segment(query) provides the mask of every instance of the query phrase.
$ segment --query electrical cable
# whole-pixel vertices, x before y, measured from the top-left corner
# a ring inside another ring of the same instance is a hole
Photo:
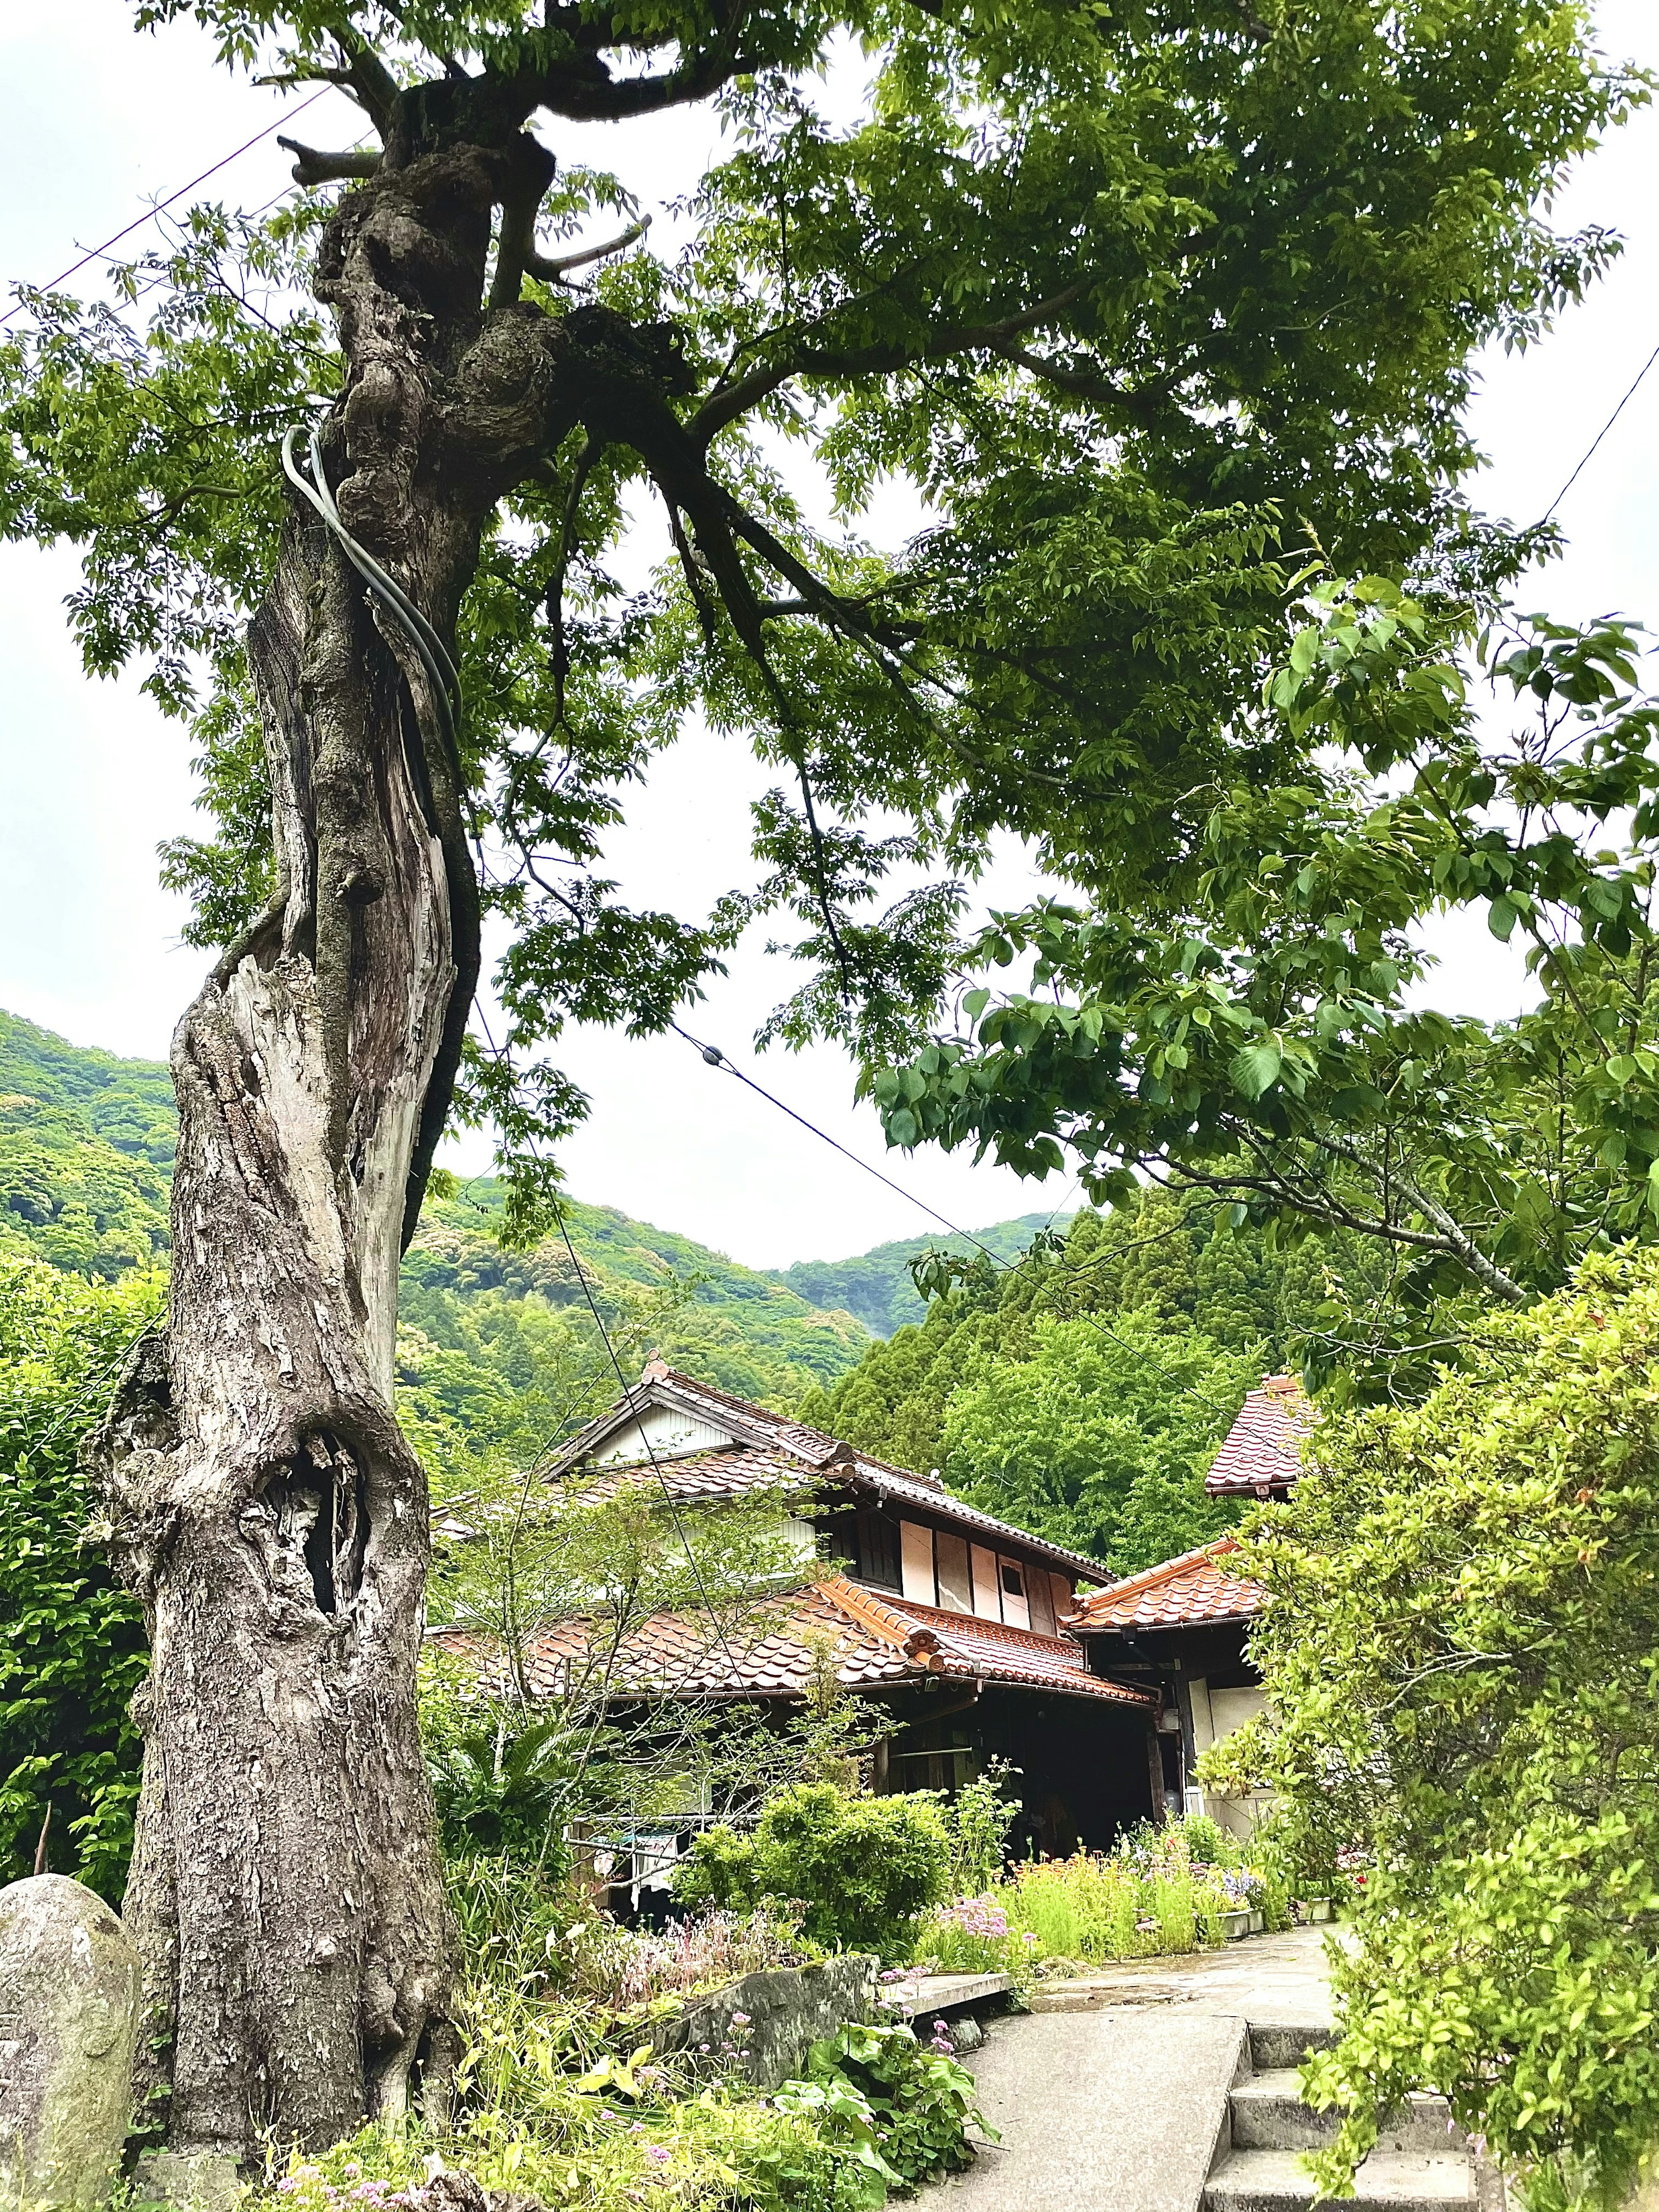
[[[42,286],[29,289],[49,293],[135,231],[158,216],[169,207],[324,96],[320,90],[281,114],[254,136],[141,216]],[[0,319],[1,329],[24,311],[25,303],[20,301]]]
[[[1534,527],[1540,527],[1552,518],[1563,500],[1619,418],[1624,409],[1659,358],[1659,346],[1656,346],[1615,408]]]
[[[735,1078],[866,1172],[939,1222],[948,1231],[975,1247],[999,1273],[1017,1273],[1029,1254],[1015,1262],[1004,1260],[977,1236],[963,1229],[850,1150],[745,1074],[717,1047],[702,1042],[671,1019],[668,1026],[698,1051],[707,1065]],[[1143,1346],[1131,1344],[1096,1314],[1076,1316],[1150,1367],[1174,1389],[1185,1391],[1230,1421],[1237,1418],[1238,1409],[1210,1399],[1170,1372]]]
[[[971,1232],[966,1231],[923,1200],[852,1152],[752,1079],[730,1060],[718,1047],[702,1042],[671,1019],[669,1025],[681,1037],[698,1050],[707,1065],[730,1074],[888,1188],[931,1216],[949,1231],[975,1245],[998,1265],[1004,1264]]]
[[[425,616],[393,579],[355,538],[343,522],[327,483],[318,428],[313,425],[308,436],[308,456],[312,474],[309,481],[295,463],[294,449],[300,428],[296,424],[287,431],[281,448],[284,475],[323,520],[374,596],[386,607],[412,644],[428,676],[450,760],[459,777],[459,728],[463,702],[459,673],[443,642]]]

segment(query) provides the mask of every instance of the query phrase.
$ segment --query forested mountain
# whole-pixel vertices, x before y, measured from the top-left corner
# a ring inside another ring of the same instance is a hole
[[[858,1257],[763,1273],[611,1208],[571,1202],[568,1226],[617,1359],[630,1375],[653,1350],[720,1387],[800,1414],[897,1465],[941,1470],[953,1487],[991,1511],[1127,1568],[1187,1547],[1220,1523],[1197,1480],[1248,1387],[1289,1357],[1334,1270],[1361,1286],[1376,1255],[1332,1239],[1278,1250],[1256,1231],[1227,1229],[1218,1209],[1151,1191],[1136,1208],[1065,1221],[1038,1212],[963,1237],[898,1239]],[[404,1267],[398,1364],[399,1407],[441,1491],[470,1486],[484,1462],[525,1468],[608,1400],[617,1383],[610,1354],[559,1236],[526,1253],[501,1248],[501,1189],[482,1178],[430,1195]],[[0,1257],[33,1255],[79,1276],[112,1283],[167,1258],[167,1200],[175,1127],[166,1068],[78,1048],[17,1018],[0,1014]],[[933,1246],[958,1253],[966,1273],[930,1306],[916,1292],[908,1262]],[[1065,1231],[1060,1249],[1032,1243],[1051,1224]]]
[[[852,1260],[764,1273],[745,1267],[690,1238],[635,1220],[617,1209],[572,1202],[568,1227],[608,1322],[631,1346],[641,1332],[672,1360],[738,1394],[782,1406],[849,1371],[878,1333],[924,1311],[903,1263],[929,1239],[897,1243]],[[167,1261],[167,1194],[177,1124],[167,1067],[77,1047],[16,1016],[0,1013],[0,1255],[34,1255],[70,1273],[105,1282]],[[545,1414],[551,1346],[570,1333],[556,1316],[573,1310],[579,1336],[592,1322],[562,1241],[556,1237],[530,1254],[505,1253],[495,1241],[502,1194],[487,1178],[429,1199],[403,1273],[404,1376],[434,1420],[500,1436],[506,1397],[530,1391]],[[980,1231],[993,1250],[1015,1257],[1046,1216]],[[858,1317],[838,1291],[843,1283],[859,1292]]]
[[[841,1261],[797,1262],[783,1271],[770,1271],[772,1278],[816,1305],[850,1311],[878,1337],[890,1337],[900,1326],[921,1322],[928,1308],[915,1286],[908,1262],[924,1252],[940,1249],[970,1258],[975,1251],[988,1250],[1000,1262],[1019,1260],[1038,1234],[1051,1226],[1064,1231],[1072,1216],[1035,1212],[963,1235],[925,1235],[884,1243],[863,1255]]]
[[[167,1250],[167,1182],[174,1152],[176,1125],[171,1081],[165,1066],[77,1048],[19,1018],[0,1012],[0,1252],[26,1249],[66,1270],[106,1280],[152,1263]]]
[[[76,1047],[18,1017],[0,1014],[0,1253],[31,1254],[69,1272],[106,1281],[167,1260],[168,1182],[177,1124],[167,1067]],[[780,1405],[850,1370],[871,1340],[865,1327],[847,1312],[826,1310],[778,1279],[743,1267],[691,1239],[641,1223],[612,1208],[572,1203],[569,1231],[607,1318],[629,1337],[648,1323],[653,1346],[724,1388]],[[559,1237],[526,1255],[504,1252],[495,1242],[501,1193],[486,1178],[429,1200],[403,1271],[407,1374],[427,1374],[462,1426],[468,1405],[480,1413],[507,1389],[527,1389],[546,1356],[549,1318],[574,1304],[590,1333],[592,1322]]]

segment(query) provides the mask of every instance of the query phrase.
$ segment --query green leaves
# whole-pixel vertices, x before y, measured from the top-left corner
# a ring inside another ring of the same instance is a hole
[[[146,1638],[138,1603],[116,1584],[94,1527],[100,1504],[76,1458],[80,1439],[103,1415],[131,1344],[158,1316],[162,1285],[153,1273],[132,1274],[117,1286],[80,1283],[38,1261],[0,1260],[0,1881],[27,1875],[48,1804],[52,1809],[50,1869],[74,1873],[116,1905],[125,1886],[143,1749],[127,1705],[147,1674]]]
[[[1049,900],[994,920],[965,951],[964,977],[1002,969],[1030,977],[1028,989],[974,983],[971,1024],[866,1081],[884,1113],[902,1100],[907,1142],[969,1143],[1036,1177],[1054,1171],[1069,1148],[1097,1200],[1124,1169],[1152,1169],[1279,1216],[1346,1224],[1396,1247],[1395,1305],[1440,1305],[1446,1328],[1468,1296],[1516,1297],[1553,1286],[1601,1239],[1653,1233],[1652,1164],[1659,1154],[1659,1061],[1650,1045],[1659,1012],[1659,945],[1653,907],[1659,786],[1655,704],[1633,685],[1633,632],[1618,621],[1576,632],[1540,618],[1474,636],[1472,612],[1421,605],[1373,578],[1311,595],[1321,620],[1299,629],[1267,690],[1267,717],[1318,737],[1322,751],[1295,772],[1192,794],[1194,869],[1152,882],[1127,866],[1099,907]],[[1492,936],[1526,948],[1530,1007],[1510,1019],[1448,1018],[1431,1011],[1435,980],[1419,949],[1439,915],[1450,907],[1483,908]],[[1477,683],[1514,702],[1513,722],[1474,713]],[[1381,1388],[1373,1316],[1363,1388]],[[1419,1341],[1425,1331],[1401,1310],[1382,1325]],[[1334,1345],[1354,1340],[1332,1315]]]
[[[572,1018],[659,1030],[752,921],[781,916],[805,981],[766,1034],[848,1038],[873,1069],[908,1060],[962,981],[1039,952],[1029,997],[970,1003],[921,1093],[888,1100],[894,1142],[986,1142],[1033,1174],[1054,1170],[1076,1129],[1099,1193],[1128,1159],[1233,1140],[1235,1108],[1277,1141],[1333,1113],[1351,1129],[1389,1082],[1355,1040],[1386,1024],[1413,965],[1405,932],[1434,898],[1555,897],[1444,830],[1478,805],[1455,645],[1433,602],[1389,580],[1409,570],[1488,593],[1510,554],[1458,508],[1468,358],[1494,335],[1521,342],[1607,259],[1607,238],[1556,236],[1535,210],[1633,95],[1574,27],[1532,0],[1445,0],[1432,14],[1323,0],[1261,30],[1235,8],[946,7],[769,0],[735,11],[678,0],[539,14],[523,0],[366,0],[346,17],[323,0],[139,0],[141,25],[194,16],[234,66],[310,75],[340,65],[391,145],[499,142],[534,114],[561,164],[546,226],[574,234],[638,185],[568,161],[561,125],[718,99],[721,156],[679,184],[690,236],[674,257],[642,246],[599,267],[590,301],[538,283],[512,314],[612,314],[672,371],[575,419],[502,498],[457,626],[467,709],[463,793],[506,1018],[503,1052],[473,1060],[458,1110],[495,1122],[527,1235],[556,1194],[554,1155],[586,1102],[547,1056]],[[169,841],[167,875],[197,901],[196,937],[221,942],[256,911],[274,882],[240,635],[265,586],[285,506],[276,451],[347,366],[309,292],[323,195],[261,224],[202,209],[108,313],[38,300],[32,329],[0,349],[0,530],[84,551],[72,618],[89,669],[141,663],[157,698],[195,722],[211,834]],[[748,744],[778,781],[755,807],[755,878],[708,916],[625,907],[605,859],[637,787],[690,716]],[[1073,937],[1057,912],[959,942],[969,886],[1009,833],[1105,936]],[[1536,700],[1602,712],[1630,668],[1628,647],[1544,636],[1515,677]],[[1431,753],[1457,788],[1425,787],[1359,851],[1333,746],[1377,776]],[[861,43],[872,82],[862,112],[834,113],[818,72],[848,37]],[[860,536],[896,482],[927,516],[913,544],[875,548]],[[1619,884],[1595,941],[1614,955],[1633,944],[1633,895]],[[1573,803],[1598,807],[1636,754],[1586,763]],[[1302,566],[1304,531],[1360,575],[1343,588]]]
[[[1241,1049],[1229,1063],[1229,1074],[1235,1087],[1243,1097],[1253,1101],[1261,1098],[1278,1081],[1284,1059],[1278,1040],[1269,1037]]]
[[[1341,2126],[1317,2171],[1339,2193],[1388,2112],[1419,2087],[1449,2095],[1456,2118],[1508,2166],[1528,2172],[1528,2199],[1560,2207],[1618,2203],[1659,2126],[1659,2075],[1651,2030],[1659,2013],[1659,1775],[1655,1764],[1659,1517],[1659,1255],[1629,1250],[1586,1261],[1566,1289],[1522,1316],[1487,1319],[1422,1406],[1323,1419],[1309,1471],[1290,1504],[1256,1516],[1239,1564],[1273,1595],[1252,1639],[1272,1715],[1213,1757],[1218,1777],[1266,1784],[1281,1794],[1275,1844],[1284,1872],[1297,1883],[1329,1887],[1345,1855],[1367,1875],[1333,1974],[1342,2042],[1310,2069],[1315,2101],[1338,2106]]]

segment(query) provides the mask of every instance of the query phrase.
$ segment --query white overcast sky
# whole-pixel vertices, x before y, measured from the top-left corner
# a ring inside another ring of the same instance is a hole
[[[191,820],[187,741],[139,696],[136,679],[94,684],[82,675],[61,605],[76,577],[70,556],[0,547],[0,1004],[82,1043],[158,1058],[204,963],[178,939],[179,908],[155,884],[155,843]],[[0,280],[42,283],[251,137],[295,100],[228,77],[191,26],[137,38],[126,0],[13,0],[0,9],[0,76],[9,88],[0,154]],[[682,1043],[581,1033],[560,1056],[594,1098],[592,1119],[568,1150],[574,1192],[694,1236],[754,1266],[845,1255],[932,1226],[928,1217],[726,1079],[706,1071]],[[1585,165],[1555,211],[1568,224],[1611,223],[1627,240],[1612,275],[1537,348],[1486,362],[1474,423],[1491,466],[1474,495],[1489,511],[1526,521],[1541,514],[1659,339],[1659,114],[1647,109]],[[1617,610],[1658,625],[1659,365],[1561,506],[1571,550],[1522,600],[1572,619]],[[632,898],[696,912],[747,874],[747,801],[760,782],[747,755],[695,732],[659,767],[616,853],[615,869]],[[754,1068],[761,1081],[946,1216],[968,1226],[1073,1202],[1067,1183],[1025,1184],[1006,1171],[931,1156],[885,1155],[873,1115],[852,1109],[849,1062],[827,1048],[798,1059],[775,1052]],[[687,189],[710,142],[706,119],[689,117],[639,125],[622,148],[613,134],[561,132],[556,148],[616,167],[647,206]],[[756,1024],[791,986],[791,970],[745,947],[690,1024],[744,1060]],[[1514,1003],[1515,966],[1476,918],[1442,938],[1441,1003],[1492,1014]],[[197,194],[257,209],[283,187],[289,159],[266,137]],[[1602,0],[1596,15],[1605,50],[1659,70],[1659,11],[1650,0]],[[293,126],[310,143],[345,144],[358,135],[357,112],[331,92]],[[1023,872],[1011,862],[1000,889],[1018,896]],[[484,1164],[473,1147],[457,1164]]]

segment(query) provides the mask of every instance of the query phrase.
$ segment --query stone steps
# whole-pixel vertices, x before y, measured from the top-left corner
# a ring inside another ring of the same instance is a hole
[[[1346,2202],[1362,2212],[1459,2212],[1476,2203],[1474,2167],[1466,2153],[1431,2158],[1419,2154],[1374,2152],[1358,2169],[1355,2197]],[[1316,2187],[1297,2151],[1286,2149],[1232,2150],[1210,2178],[1205,2194],[1206,2212],[1300,2212],[1312,2205]]]
[[[1334,2136],[1340,2119],[1335,2111],[1316,2112],[1302,2102],[1299,2073],[1292,2067],[1256,2072],[1234,2087],[1230,2096],[1233,2148],[1294,2149],[1318,2148]],[[1418,2153],[1441,2157],[1466,2148],[1461,2131],[1455,2130],[1446,2100],[1424,2093],[1409,2098],[1405,2107],[1391,2116],[1380,2132],[1376,2152]]]
[[[1316,2188],[1302,2154],[1330,2141],[1336,2132],[1338,2117],[1303,2105],[1297,2068],[1310,2050],[1328,2046],[1335,2039],[1330,2027],[1296,2022],[1252,2021],[1240,2070],[1229,2094],[1227,2115],[1203,2194],[1203,2212],[1305,2212],[1312,2204]],[[1472,2212],[1484,2197],[1474,2160],[1443,2098],[1415,2095],[1384,2125],[1376,2148],[1358,2169],[1353,2204],[1357,2212]]]

